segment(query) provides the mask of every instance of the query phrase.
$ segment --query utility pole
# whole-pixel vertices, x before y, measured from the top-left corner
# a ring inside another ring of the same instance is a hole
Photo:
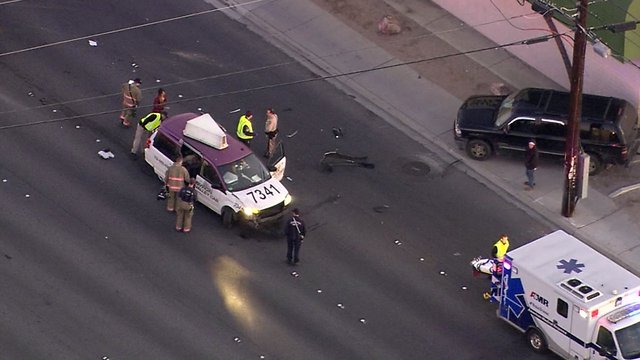
[[[569,111],[564,158],[565,188],[562,205],[562,215],[566,217],[573,216],[578,197],[577,187],[578,159],[580,148],[580,121],[581,115],[584,66],[587,39],[586,28],[586,24],[588,0],[579,0],[578,4],[579,12],[579,16],[577,20],[577,26],[574,38],[573,61],[572,68]]]

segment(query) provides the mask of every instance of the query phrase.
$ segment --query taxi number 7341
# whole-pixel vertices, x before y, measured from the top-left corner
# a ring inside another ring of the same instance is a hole
[[[258,200],[264,200],[269,196],[274,196],[274,192],[280,195],[280,191],[272,184],[268,185],[270,186],[264,186],[263,189],[255,189],[246,193],[247,195],[251,195],[252,198],[255,203],[258,203]]]

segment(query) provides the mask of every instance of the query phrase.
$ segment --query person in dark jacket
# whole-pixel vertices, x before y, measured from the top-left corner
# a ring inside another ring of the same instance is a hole
[[[178,199],[176,209],[176,231],[181,231],[188,234],[191,231],[192,221],[195,203],[197,200],[197,195],[195,187],[196,179],[191,177],[189,184],[180,189],[177,195]]]
[[[538,166],[539,157],[537,148],[535,143],[532,139],[528,144],[527,148],[525,152],[525,164],[527,180],[524,184],[527,185],[526,190],[530,190],[534,188],[535,184],[535,171]]]
[[[287,263],[290,265],[296,265],[299,261],[299,254],[302,241],[306,234],[304,222],[301,218],[299,209],[295,208],[292,212],[292,216],[287,220],[284,231],[287,241]]]

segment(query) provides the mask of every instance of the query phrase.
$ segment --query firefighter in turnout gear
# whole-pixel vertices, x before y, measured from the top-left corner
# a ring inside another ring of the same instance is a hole
[[[175,210],[177,199],[176,195],[178,191],[180,191],[185,184],[189,182],[190,177],[187,169],[182,165],[183,159],[182,155],[178,155],[173,165],[168,168],[165,174],[165,185],[168,192],[166,209],[171,212]]]
[[[197,200],[197,194],[195,188],[195,178],[191,178],[188,185],[184,186],[177,194],[176,221],[176,230],[187,233],[191,231],[192,221],[195,203]]]
[[[137,77],[136,79],[130,80],[122,85],[121,90],[123,98],[122,107],[122,112],[120,116],[121,121],[123,126],[129,127],[136,116],[136,110],[142,99],[141,89],[140,91],[141,80]]]

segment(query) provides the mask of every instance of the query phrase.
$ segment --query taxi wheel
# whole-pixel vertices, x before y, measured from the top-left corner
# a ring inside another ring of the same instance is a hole
[[[234,214],[232,210],[230,208],[226,207],[222,209],[222,212],[221,217],[223,226],[228,229],[232,227]]]

